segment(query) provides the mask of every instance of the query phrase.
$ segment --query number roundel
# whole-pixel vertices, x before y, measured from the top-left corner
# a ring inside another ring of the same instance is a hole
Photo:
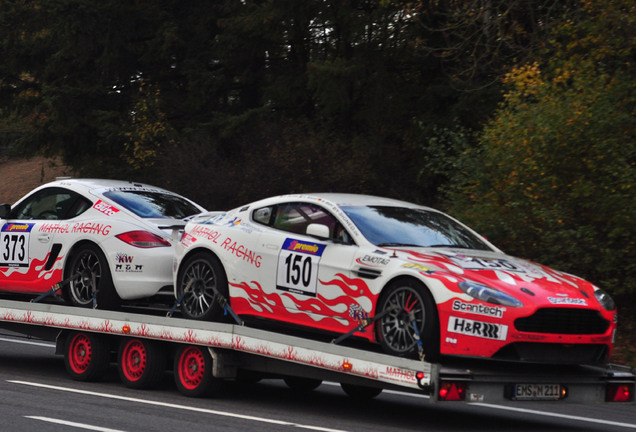
[[[0,235],[0,265],[6,265],[22,267],[27,267],[29,264],[29,252],[28,248],[30,232],[34,224],[28,223],[23,224],[7,223],[2,228]]]

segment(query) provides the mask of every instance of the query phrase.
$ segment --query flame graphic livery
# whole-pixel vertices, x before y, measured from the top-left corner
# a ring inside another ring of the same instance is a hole
[[[275,314],[275,319],[291,323],[342,333],[346,332],[356,327],[362,315],[369,315],[375,305],[378,295],[371,292],[363,280],[349,278],[342,274],[336,274],[333,280],[320,282],[323,287],[330,287],[322,291],[329,291],[330,297],[321,294],[320,288],[316,298],[309,298],[302,300],[286,292],[278,292],[266,293],[258,282],[229,283],[233,290],[231,297],[232,307],[237,314],[253,315],[272,318]],[[373,332],[368,328],[358,334],[373,340]]]
[[[48,261],[50,253],[42,260],[32,258],[29,268],[19,267],[11,267],[0,269],[0,289],[4,291],[30,293],[42,293],[51,289],[54,285],[62,280],[63,272],[59,264],[63,257],[58,257],[50,270],[44,270],[45,264]]]

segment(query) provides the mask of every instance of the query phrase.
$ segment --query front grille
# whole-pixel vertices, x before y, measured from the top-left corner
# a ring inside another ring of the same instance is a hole
[[[604,319],[598,311],[588,309],[566,308],[544,308],[536,311],[532,316],[515,319],[515,327],[518,331],[538,333],[581,335],[604,334],[608,329],[610,322]]]

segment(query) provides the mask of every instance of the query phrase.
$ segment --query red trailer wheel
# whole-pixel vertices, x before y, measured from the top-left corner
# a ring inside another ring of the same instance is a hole
[[[64,357],[66,369],[73,379],[81,381],[93,381],[101,378],[108,368],[109,360],[109,353],[108,346],[105,341],[96,334],[85,332],[73,332],[65,339],[65,352]]]
[[[190,346],[186,345],[179,348],[176,352],[174,366],[174,372],[175,382],[180,392],[186,396],[195,397],[209,396],[216,392],[220,391],[223,381],[213,376],[212,369],[212,359],[210,354],[207,349],[195,345]]]
[[[119,355],[119,374],[122,381],[127,387],[134,388],[147,388],[158,384],[166,368],[165,353],[162,344],[149,340],[132,338],[134,339],[126,339],[120,344]]]

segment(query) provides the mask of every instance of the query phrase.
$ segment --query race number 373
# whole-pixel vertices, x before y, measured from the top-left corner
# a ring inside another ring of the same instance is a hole
[[[26,223],[24,224],[6,223],[0,232],[0,266],[21,267],[28,267],[29,263],[29,253],[28,249],[30,232],[34,225]]]
[[[285,291],[312,296],[316,296],[319,264],[325,245],[317,243],[303,241],[288,238],[285,241],[279,255],[277,270],[277,288]]]

